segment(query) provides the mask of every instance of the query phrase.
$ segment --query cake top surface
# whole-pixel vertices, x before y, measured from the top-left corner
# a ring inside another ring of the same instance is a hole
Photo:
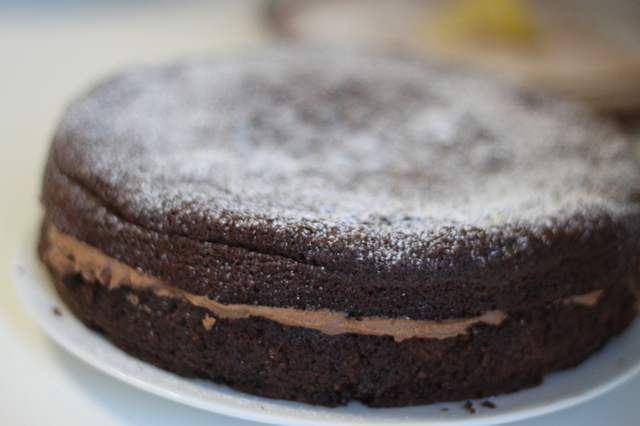
[[[234,245],[255,237],[258,228],[297,241],[321,241],[325,246],[363,246],[367,255],[400,261],[414,256],[417,250],[432,252],[466,242],[468,234],[509,235],[517,242],[531,230],[550,229],[559,224],[584,228],[583,224],[639,211],[640,174],[627,141],[611,124],[551,95],[533,92],[467,72],[405,58],[370,53],[281,47],[246,54],[199,60],[132,71],[113,78],[74,102],[65,113],[53,145],[54,160],[62,172],[94,193],[123,218],[165,232],[175,232]],[[527,241],[513,243],[525,248]]]

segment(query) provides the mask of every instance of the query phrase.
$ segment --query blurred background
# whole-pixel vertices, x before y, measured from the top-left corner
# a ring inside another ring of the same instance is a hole
[[[390,49],[473,68],[569,96],[600,114],[611,116],[640,146],[640,0],[175,0],[0,0],[0,254],[0,346],[0,424],[47,424],[80,424],[78,418],[92,418],[91,424],[175,424],[187,415],[193,424],[249,424],[183,407],[134,390],[76,362],[44,337],[24,311],[11,285],[10,266],[14,249],[40,215],[38,200],[42,166],[57,122],[69,100],[109,75],[125,68],[177,60],[184,57],[251,48],[278,41],[328,43]],[[546,416],[545,424],[602,424],[612,409],[620,414],[614,424],[635,425],[640,415],[636,402],[640,392],[640,379],[620,391],[599,401],[599,405],[568,410],[556,417]],[[520,421],[519,425],[540,424]]]
[[[410,52],[439,60],[482,69],[502,76],[567,94],[600,110],[624,112],[640,108],[640,2],[632,0],[597,1],[591,0],[398,0],[392,2],[385,0],[277,0],[272,2],[271,15],[272,28],[284,36],[294,39],[383,46]]]

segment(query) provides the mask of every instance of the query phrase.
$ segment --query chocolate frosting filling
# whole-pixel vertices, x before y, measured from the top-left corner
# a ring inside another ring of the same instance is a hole
[[[241,304],[223,304],[199,295],[188,292],[168,284],[153,276],[140,271],[109,256],[97,249],[59,230],[52,223],[46,223],[45,228],[46,238],[50,244],[43,252],[43,260],[60,275],[73,274],[81,274],[86,281],[96,281],[112,290],[124,286],[134,289],[151,290],[158,296],[183,299],[194,305],[206,308],[219,318],[238,319],[256,316],[267,318],[286,326],[298,326],[317,330],[328,335],[351,333],[385,336],[392,336],[397,342],[414,337],[443,339],[453,337],[465,333],[473,324],[482,323],[498,326],[508,315],[497,309],[476,317],[439,320],[415,320],[392,318],[366,317],[357,319],[351,318],[345,313],[322,310],[317,311]],[[205,328],[210,329],[215,322],[208,315],[202,323]]]

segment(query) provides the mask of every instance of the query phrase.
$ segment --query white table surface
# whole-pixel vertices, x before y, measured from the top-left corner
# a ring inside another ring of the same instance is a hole
[[[10,265],[16,245],[41,214],[38,198],[42,167],[56,123],[68,101],[101,78],[124,67],[161,62],[200,53],[258,46],[267,40],[266,32],[261,28],[255,1],[98,1],[65,1],[59,4],[36,1],[26,8],[20,1],[0,1],[0,262],[0,425],[90,425],[94,426],[151,425],[254,425],[258,423],[236,419],[181,405],[131,387],[97,371],[68,354],[49,339],[36,325],[21,304],[12,285]],[[552,425],[640,425],[640,376],[616,390],[588,403],[556,413],[510,424],[514,426]]]

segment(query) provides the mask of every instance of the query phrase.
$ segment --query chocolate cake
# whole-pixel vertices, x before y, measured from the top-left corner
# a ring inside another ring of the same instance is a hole
[[[634,319],[639,270],[640,171],[629,145],[612,124],[560,99],[470,73],[391,54],[283,47],[130,71],[106,81],[71,104],[57,129],[46,168],[42,198],[46,209],[39,250],[62,299],[86,325],[105,334],[115,345],[146,361],[185,376],[206,378],[255,395],[338,406],[357,399],[370,406],[399,406],[485,397],[536,385],[549,372],[576,365],[624,329]]]

